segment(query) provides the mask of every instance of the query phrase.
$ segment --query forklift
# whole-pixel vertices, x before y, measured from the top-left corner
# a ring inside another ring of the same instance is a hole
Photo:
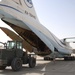
[[[0,42],[2,44],[3,44],[4,47],[2,49],[0,46],[0,70],[4,70],[7,66],[11,66],[12,70],[14,71],[18,71],[22,69],[22,64],[29,64],[29,65],[30,68],[34,68],[36,64],[36,59],[35,54],[27,54],[27,52],[23,51],[23,46],[22,41],[17,41],[13,40],[15,41],[9,41],[6,43],[4,43]]]

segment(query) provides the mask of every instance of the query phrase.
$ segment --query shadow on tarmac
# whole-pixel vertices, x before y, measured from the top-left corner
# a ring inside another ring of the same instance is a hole
[[[11,67],[7,67],[4,71],[0,71],[0,75],[74,75],[75,73],[75,61],[70,61],[58,60],[54,61],[56,62],[50,61],[45,61],[41,59],[38,59],[37,62],[37,64],[35,68],[29,68],[28,65],[23,65],[23,66],[22,70],[16,72],[12,71]]]

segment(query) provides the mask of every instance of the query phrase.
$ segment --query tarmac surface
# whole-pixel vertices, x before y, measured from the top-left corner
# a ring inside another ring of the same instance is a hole
[[[17,72],[12,71],[11,67],[7,67],[4,71],[0,70],[0,75],[75,75],[75,61],[65,61],[62,59],[56,59],[56,61],[55,62],[51,61],[45,61],[41,58],[40,58],[38,59],[37,60],[37,64],[35,68],[29,68],[28,65],[23,65],[23,66],[22,70],[21,70]]]

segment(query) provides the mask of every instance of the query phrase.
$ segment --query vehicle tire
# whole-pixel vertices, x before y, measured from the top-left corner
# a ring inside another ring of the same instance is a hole
[[[0,66],[0,70],[4,70],[6,67],[7,66]]]
[[[32,57],[30,57],[29,60],[29,66],[30,68],[34,68],[36,64],[36,58]]]
[[[11,64],[12,70],[15,71],[19,71],[22,67],[22,60],[20,58],[17,58],[13,59],[13,60]]]

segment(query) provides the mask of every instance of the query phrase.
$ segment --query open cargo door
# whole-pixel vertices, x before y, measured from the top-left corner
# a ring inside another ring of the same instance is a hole
[[[18,40],[23,41],[23,45],[24,49],[25,49],[30,52],[32,52],[32,47],[29,43],[24,40],[18,35],[14,32],[6,28],[0,27],[1,30],[8,36],[13,40]]]

